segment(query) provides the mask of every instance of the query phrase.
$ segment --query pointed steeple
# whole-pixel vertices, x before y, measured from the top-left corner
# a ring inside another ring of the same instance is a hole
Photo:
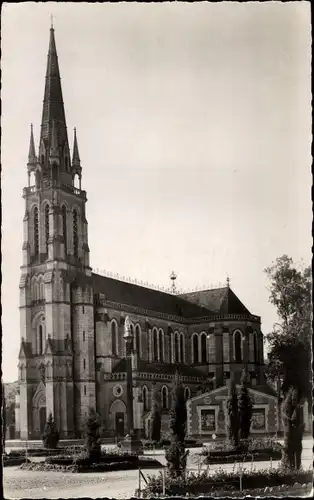
[[[33,130],[33,124],[31,124],[31,128],[30,141],[28,159],[28,164],[29,166],[33,166],[36,165],[37,161],[37,157],[36,157],[34,141]]]
[[[41,128],[41,143],[43,142],[46,150],[51,148],[53,121],[55,121],[55,132],[58,145],[61,150],[60,152],[62,156],[69,156],[68,140],[64,107],[62,94],[61,83],[57,53],[54,32],[54,28],[50,27],[50,37],[45,86]]]
[[[72,167],[75,167],[80,169],[81,165],[80,164],[80,159],[77,141],[76,128],[74,128],[74,137],[73,150],[72,163]]]

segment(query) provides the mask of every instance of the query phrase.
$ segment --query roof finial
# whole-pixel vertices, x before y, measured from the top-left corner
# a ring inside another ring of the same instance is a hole
[[[54,29],[53,22],[53,16],[51,13],[50,17],[51,25],[51,29],[53,30]]]
[[[173,270],[170,276],[171,282],[172,280],[171,288],[171,292],[174,294],[176,294],[176,288],[175,281],[177,278],[177,276]]]
[[[230,286],[230,279],[228,275],[227,276],[226,282],[228,289]]]

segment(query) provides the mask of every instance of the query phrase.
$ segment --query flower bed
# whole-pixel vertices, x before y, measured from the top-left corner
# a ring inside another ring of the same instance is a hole
[[[204,447],[200,454],[200,455],[204,457],[204,463],[207,464],[224,463],[258,461],[280,460],[282,455],[282,446],[274,440],[263,438],[259,440],[254,440],[254,439],[243,441],[235,448],[228,442],[219,443]]]
[[[252,452],[237,453],[223,452],[209,452],[207,456],[205,456],[204,460],[204,464],[230,463],[237,462],[263,461],[267,461],[271,459],[276,460],[281,460],[281,451],[269,449],[270,450],[259,450]]]
[[[22,464],[26,462],[26,457],[15,457],[3,456],[3,465],[4,467],[9,466],[17,466]],[[29,459],[28,462],[29,464]]]
[[[30,462],[26,464],[24,462],[21,466],[21,469],[39,472],[49,471],[74,473],[103,472],[122,470],[132,470],[140,468],[144,469],[153,468],[162,468],[162,465],[157,460],[145,458],[147,459],[125,460],[124,462],[111,460],[107,462],[91,463],[74,463],[72,458],[72,464],[65,461],[62,463],[47,463],[49,462],[40,463]]]
[[[144,450],[163,449],[167,448],[171,444],[170,440],[166,439],[164,439],[160,441],[144,440],[142,441]],[[186,439],[185,442],[185,447],[187,448],[191,448],[202,447],[203,443],[202,442],[191,439]]]
[[[82,451],[83,447],[82,445],[75,445],[68,447],[63,447],[53,449],[39,448],[29,448],[26,450],[26,448],[14,450],[12,450],[6,455],[12,458],[18,458],[25,457],[27,452],[27,456],[38,457],[42,457],[60,455],[72,455],[81,451]]]
[[[173,479],[167,474],[165,481],[165,490],[166,496],[174,496],[199,495],[211,493],[218,490],[223,490],[227,492],[240,490],[240,478],[239,474],[234,472],[228,473],[222,469],[217,471],[214,475],[209,475],[209,471],[204,471],[199,474],[189,473],[185,477]],[[266,487],[276,487],[283,484],[292,486],[296,483],[302,484],[306,484],[312,481],[313,474],[312,471],[303,471],[293,472],[282,469],[271,469],[273,470],[247,471],[243,471],[242,476],[242,490],[249,490],[263,489]],[[142,497],[148,497],[162,494],[163,488],[163,479],[161,474],[156,477],[149,477],[148,482],[145,488],[142,492]]]

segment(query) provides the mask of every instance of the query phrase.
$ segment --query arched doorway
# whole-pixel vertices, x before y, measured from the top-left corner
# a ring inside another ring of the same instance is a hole
[[[45,428],[46,420],[47,420],[46,415],[46,407],[42,406],[39,410],[39,426],[40,436],[42,436],[44,432]]]
[[[110,407],[110,413],[112,429],[117,437],[120,438],[125,435],[127,426],[126,409],[124,402],[117,398]]]

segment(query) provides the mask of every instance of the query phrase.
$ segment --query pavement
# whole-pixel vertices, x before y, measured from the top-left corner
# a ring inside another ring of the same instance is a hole
[[[33,498],[96,498],[108,497],[121,498],[128,498],[132,497],[139,484],[139,475],[138,470],[120,471],[101,473],[76,473],[42,472],[24,471],[17,467],[4,467],[3,471],[4,497],[8,499]],[[303,442],[302,465],[304,469],[313,468],[313,438],[305,438]],[[236,470],[242,466],[246,469],[267,469],[271,466],[276,468],[280,461],[273,461],[272,464],[268,462],[260,462],[240,464],[236,464]],[[198,449],[191,449],[188,464],[190,470],[198,470],[197,455]],[[217,468],[231,471],[235,468],[234,464],[210,465],[210,470],[213,474]],[[156,452],[149,455],[156,458],[163,466],[166,462],[164,455]],[[157,475],[161,469],[152,469],[144,471],[144,476]]]

